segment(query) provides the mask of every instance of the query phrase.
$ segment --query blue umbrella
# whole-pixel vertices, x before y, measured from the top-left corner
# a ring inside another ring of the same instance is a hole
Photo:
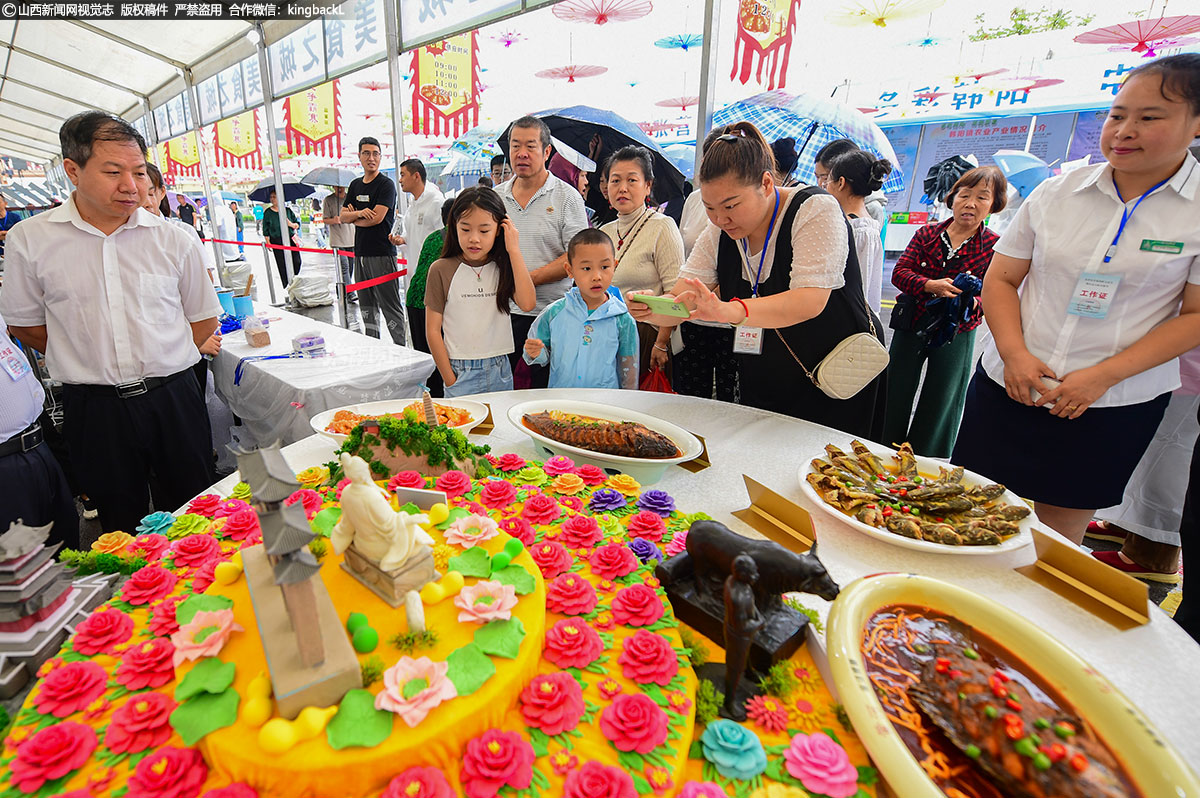
[[[1008,181],[1020,194],[1023,198],[1027,198],[1038,185],[1050,176],[1050,166],[1040,158],[1027,152],[1011,150],[1002,150],[995,153],[993,157],[996,164],[1004,174]]]
[[[654,194],[657,201],[664,201],[683,196],[684,174],[666,155],[661,147],[650,139],[637,125],[611,111],[580,105],[546,110],[532,114],[547,123],[553,137],[581,153],[589,152],[591,139],[598,134],[602,143],[601,156],[606,157],[622,147],[629,145],[638,145],[650,150],[653,160],[655,179]],[[510,125],[496,140],[507,155]]]
[[[656,40],[653,46],[663,49],[676,49],[686,52],[693,48],[699,48],[703,43],[703,34],[677,34]]]
[[[670,161],[677,166],[688,180],[693,179],[695,160],[695,144],[676,143],[667,146],[662,149]]]
[[[905,182],[892,145],[878,125],[856,109],[829,99],[806,94],[793,95],[782,91],[774,91],[759,94],[726,106],[715,113],[712,120],[715,127],[746,120],[755,124],[769,141],[787,137],[796,139],[799,149],[797,166],[794,174],[804,182],[815,183],[815,156],[825,144],[841,138],[851,139],[862,149],[889,160],[895,167],[884,183],[883,191],[889,194],[903,190]]]
[[[293,181],[285,181],[283,185],[284,191],[284,201],[288,202],[311,195],[316,192],[316,187]],[[249,193],[248,200],[265,203],[269,202],[269,194],[276,189],[273,178],[265,178]]]

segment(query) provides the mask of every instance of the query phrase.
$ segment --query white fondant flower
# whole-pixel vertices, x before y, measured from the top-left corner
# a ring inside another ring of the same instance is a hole
[[[448,662],[435,662],[426,657],[414,659],[403,655],[397,663],[386,671],[383,676],[384,688],[375,698],[375,708],[392,712],[400,716],[410,728],[416,727],[428,713],[441,703],[457,696],[456,687],[447,677]]]
[[[472,622],[484,624],[497,620],[508,620],[511,616],[511,611],[518,601],[514,586],[503,584],[497,581],[481,581],[474,585],[462,588],[455,597],[454,604],[461,609],[458,615],[458,622]]]

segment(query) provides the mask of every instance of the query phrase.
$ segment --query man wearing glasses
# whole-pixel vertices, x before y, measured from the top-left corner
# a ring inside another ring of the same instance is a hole
[[[381,149],[378,139],[364,136],[359,142],[359,158],[365,174],[350,183],[339,221],[355,225],[355,277],[363,281],[393,273],[396,269],[396,249],[387,236],[393,227],[396,196],[395,184],[386,176],[380,173]],[[392,280],[359,291],[360,307],[367,334],[382,338],[380,320],[382,315],[392,339],[398,345],[404,345],[404,312],[396,280]]]

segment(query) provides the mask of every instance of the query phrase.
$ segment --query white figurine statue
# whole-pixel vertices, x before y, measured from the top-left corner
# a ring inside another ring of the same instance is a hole
[[[363,459],[342,452],[340,462],[344,473],[352,482],[343,489],[341,500],[341,517],[331,532],[330,539],[335,553],[342,554],[352,542],[364,557],[378,562],[379,568],[385,572],[400,569],[422,544],[432,545],[435,541],[418,525],[429,522],[428,515],[399,512],[392,509],[388,493],[373,482],[369,466]]]

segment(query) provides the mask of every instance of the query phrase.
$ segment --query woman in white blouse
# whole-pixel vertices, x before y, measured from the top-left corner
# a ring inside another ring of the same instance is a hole
[[[963,423],[951,460],[1005,484],[1019,495],[1033,499],[1041,521],[1078,543],[1097,508],[1120,504],[1125,485],[1159,425],[1171,391],[1180,386],[1177,357],[1200,343],[1200,165],[1187,151],[1200,132],[1200,53],[1161,58],[1128,74],[1102,129],[1100,145],[1108,164],[1074,171],[1045,182],[1027,199],[999,242],[984,282],[982,300],[992,336],[968,391]]]
[[[850,225],[863,281],[865,298],[872,309],[877,315],[881,309],[884,256],[881,225],[869,215],[865,202],[867,196],[880,189],[893,168],[891,162],[859,149],[855,149],[834,158],[830,164],[827,184],[823,186],[838,202]]]
[[[616,263],[613,283],[623,294],[632,290],[660,296],[673,287],[684,260],[682,238],[675,221],[647,205],[654,182],[652,155],[645,147],[627,146],[613,153],[606,166],[607,197],[619,217],[600,228],[613,239]],[[653,365],[664,369],[669,365],[671,328],[638,323],[641,342],[640,362],[644,374]]]

